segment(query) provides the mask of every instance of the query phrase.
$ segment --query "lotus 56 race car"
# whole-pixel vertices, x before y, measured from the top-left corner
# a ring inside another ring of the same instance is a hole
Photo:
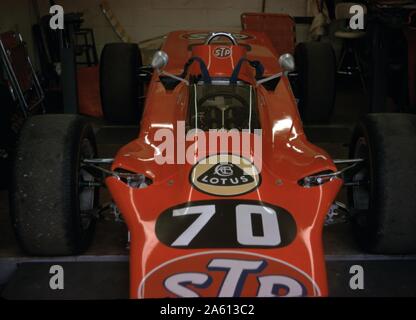
[[[113,201],[111,208],[121,213],[130,233],[130,298],[203,297],[277,297],[328,296],[328,288],[322,237],[325,220],[344,209],[335,199],[343,186],[348,188],[350,206],[348,212],[358,240],[369,253],[407,253],[416,251],[416,150],[416,117],[403,114],[374,114],[366,116],[354,131],[350,159],[332,159],[328,153],[307,140],[302,124],[328,121],[334,103],[335,57],[330,44],[315,42],[298,44],[294,56],[276,51],[264,33],[244,31],[240,33],[178,31],[168,34],[160,51],[156,52],[151,66],[143,66],[138,45],[118,43],[106,45],[102,52],[100,81],[103,113],[106,119],[115,123],[141,123],[138,137],[120,149],[113,159],[98,158],[93,129],[88,119],[77,115],[43,115],[31,117],[22,130],[15,159],[11,197],[11,214],[17,237],[25,253],[38,256],[76,255],[82,253],[91,241],[97,218],[102,210],[98,198],[100,187],[108,187]]]

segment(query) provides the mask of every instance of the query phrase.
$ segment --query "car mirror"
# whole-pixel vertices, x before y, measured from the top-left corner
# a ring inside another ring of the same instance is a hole
[[[295,71],[296,66],[294,56],[288,53],[280,56],[279,61],[280,66],[282,67],[283,71],[287,72],[291,72]]]
[[[157,51],[154,55],[152,59],[151,65],[153,68],[154,69],[160,71],[164,69],[168,63],[169,59],[169,58],[166,52],[162,51]]]

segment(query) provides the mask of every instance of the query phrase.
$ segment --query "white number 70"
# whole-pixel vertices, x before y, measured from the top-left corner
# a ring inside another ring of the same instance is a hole
[[[239,244],[253,246],[278,246],[281,242],[281,237],[279,229],[279,225],[276,211],[270,208],[256,205],[242,205],[236,205],[236,216],[237,240]],[[205,205],[203,206],[196,206],[173,210],[173,217],[184,216],[194,214],[198,214],[200,215],[174,242],[170,245],[175,246],[188,246],[197,235],[207,224],[214,215],[216,211],[215,205]],[[252,215],[261,215],[263,232],[261,236],[255,236],[253,231],[252,222]]]

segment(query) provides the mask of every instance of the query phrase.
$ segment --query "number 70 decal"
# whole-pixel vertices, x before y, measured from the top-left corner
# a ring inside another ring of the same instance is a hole
[[[252,205],[236,205],[236,220],[237,240],[239,244],[244,245],[276,246],[281,243],[281,239],[276,212],[272,209],[260,206]],[[199,214],[199,217],[170,245],[173,246],[188,246],[190,243],[204,227],[215,214],[216,206],[214,205],[205,205],[201,206],[191,207],[174,210],[172,215],[175,217],[192,214]],[[263,236],[256,236],[253,234],[252,221],[252,214],[258,214],[261,218],[263,230]]]
[[[190,248],[215,248],[250,247],[273,248],[286,246],[296,237],[296,224],[293,218],[285,209],[254,201],[247,201],[239,202],[232,200],[219,200],[214,203],[202,202],[190,203],[167,210],[160,215],[156,224],[156,234],[161,242],[171,247]]]
[[[195,237],[204,227],[215,214],[215,205],[206,205],[204,206],[189,207],[181,209],[177,209],[173,211],[173,217],[184,216],[186,215],[199,214],[199,216],[171,245],[174,246],[188,246]]]

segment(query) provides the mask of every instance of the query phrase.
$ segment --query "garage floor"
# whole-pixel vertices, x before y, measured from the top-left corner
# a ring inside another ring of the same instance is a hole
[[[127,232],[125,225],[114,221],[114,217],[106,216],[99,221],[95,238],[91,247],[83,256],[53,259],[35,259],[27,257],[20,251],[10,225],[8,210],[7,192],[0,191],[0,296],[13,299],[92,299],[96,298],[109,299],[128,297],[128,267]],[[405,257],[397,256],[392,257],[367,255],[360,251],[353,239],[348,223],[326,227],[324,234],[324,242],[326,253],[330,291],[331,296],[416,296],[416,257],[410,256]],[[348,156],[348,145],[353,125],[366,111],[366,102],[365,97],[354,79],[339,79],[339,87],[344,89],[338,91],[336,106],[332,124],[327,126],[313,126],[305,128],[310,140],[325,149],[335,158],[344,158]],[[105,157],[112,157],[119,147],[137,136],[137,127],[112,127],[106,126],[98,129],[97,134],[100,156]],[[57,292],[49,289],[49,268],[54,262],[64,266],[66,277],[66,285],[65,290]],[[348,285],[350,277],[349,270],[353,264],[363,265],[365,272],[365,291],[351,291]],[[339,199],[345,201],[345,194],[341,194]]]

